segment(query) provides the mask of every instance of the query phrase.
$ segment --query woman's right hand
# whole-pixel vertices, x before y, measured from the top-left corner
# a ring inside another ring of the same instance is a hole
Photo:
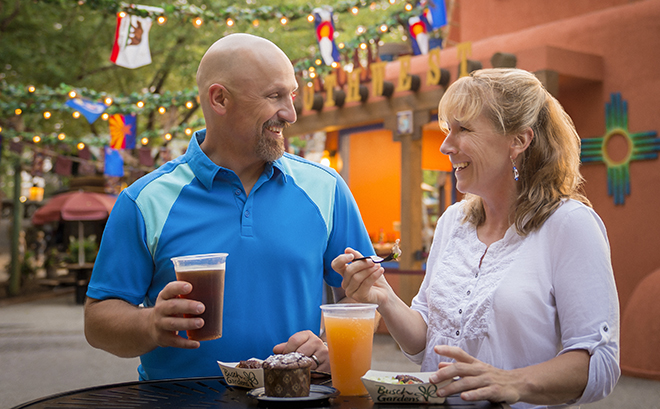
[[[345,291],[347,296],[358,302],[377,304],[380,306],[386,302],[392,290],[384,276],[384,268],[379,264],[375,263],[370,259],[361,260],[354,262],[352,261],[363,256],[359,252],[351,248],[347,248],[344,254],[337,256],[332,263],[332,268],[343,276],[342,287]]]

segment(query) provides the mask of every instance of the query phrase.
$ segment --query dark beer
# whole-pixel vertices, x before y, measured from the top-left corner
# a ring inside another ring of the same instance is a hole
[[[204,304],[205,310],[201,315],[184,314],[186,318],[200,317],[204,320],[204,324],[202,328],[194,330],[188,330],[187,335],[189,339],[200,341],[216,339],[222,337],[223,307],[224,291],[225,269],[217,269],[213,270],[201,270],[177,271],[177,280],[189,282],[193,288],[191,293],[180,297],[198,301]]]

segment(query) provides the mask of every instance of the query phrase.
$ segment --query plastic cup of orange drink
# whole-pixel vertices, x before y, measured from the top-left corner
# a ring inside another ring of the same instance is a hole
[[[343,303],[335,304],[321,305],[327,339],[332,379],[333,386],[344,396],[356,396],[368,394],[360,378],[370,369],[371,364],[376,304],[361,304]]]
[[[216,339],[222,337],[225,271],[227,253],[211,253],[197,255],[177,257],[172,258],[177,280],[189,282],[193,287],[191,292],[180,297],[198,301],[204,304],[205,308],[204,312],[199,315],[183,314],[187,318],[200,316],[204,321],[202,328],[187,331],[188,339],[202,341]]]

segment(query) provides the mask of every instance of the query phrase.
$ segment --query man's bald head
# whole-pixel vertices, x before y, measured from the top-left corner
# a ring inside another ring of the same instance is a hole
[[[291,65],[290,61],[284,52],[269,40],[249,34],[238,33],[226,36],[217,41],[207,50],[200,63],[197,73],[197,84],[200,95],[204,95],[212,83],[219,83],[230,87],[260,75],[272,64],[277,62]]]

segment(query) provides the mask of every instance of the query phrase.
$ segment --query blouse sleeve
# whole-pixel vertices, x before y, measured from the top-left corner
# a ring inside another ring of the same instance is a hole
[[[619,308],[617,292],[610,257],[610,251],[605,226],[594,210],[582,205],[569,210],[558,226],[551,251],[554,256],[554,265],[553,288],[561,333],[562,345],[560,354],[572,350],[582,349],[588,351],[590,355],[588,384],[577,404],[592,402],[606,397],[614,388],[620,375],[619,360]]]

